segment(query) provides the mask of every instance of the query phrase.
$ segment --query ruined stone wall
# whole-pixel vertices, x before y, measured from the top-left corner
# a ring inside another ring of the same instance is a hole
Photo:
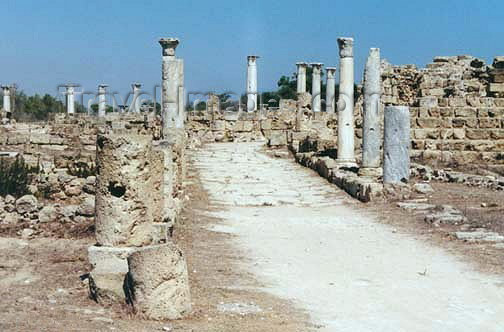
[[[500,168],[504,168],[504,97],[504,59],[498,56],[490,67],[484,61],[471,56],[452,56],[450,57],[437,57],[423,69],[418,69],[414,66],[392,66],[386,62],[382,63],[383,94],[382,99],[383,104],[409,105],[411,113],[412,143],[412,157],[420,161],[439,164],[454,165],[475,163]]]
[[[104,130],[125,129],[134,130],[138,132],[150,132],[155,138],[159,136],[159,125],[156,117],[133,114],[109,114],[104,118],[98,118],[93,116],[81,115],[68,116],[60,113],[48,122],[34,123],[13,123],[0,126],[0,151],[11,151],[20,152],[27,163],[34,166],[38,165],[43,169],[49,170],[53,168],[66,168],[77,163],[94,164],[96,152],[95,153],[96,136],[100,128]]]

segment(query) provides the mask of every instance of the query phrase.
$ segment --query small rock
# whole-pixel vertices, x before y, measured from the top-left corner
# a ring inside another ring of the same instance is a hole
[[[86,178],[85,183],[83,187],[83,191],[86,193],[95,195],[95,189],[96,177],[94,176],[90,176]]]
[[[91,319],[93,320],[93,321],[106,323],[111,324],[115,322],[112,319],[104,317],[95,317]]]
[[[5,204],[14,204],[16,200],[13,196],[9,195],[8,194],[5,198]]]
[[[433,193],[434,191],[434,190],[429,184],[425,183],[417,183],[413,185],[413,190],[418,193],[422,194],[426,194]]]
[[[26,195],[19,198],[16,202],[16,211],[21,214],[23,214],[36,211],[38,210],[38,201],[36,197],[32,195]]]
[[[81,194],[82,192],[83,187],[84,183],[83,179],[76,178],[76,179],[71,180],[66,186],[65,184],[65,189],[64,191],[67,196],[77,196]]]
[[[21,233],[21,235],[22,239],[26,240],[30,238],[34,233],[34,230],[33,230],[29,228],[25,228]]]
[[[95,197],[90,195],[89,195],[84,198],[83,202],[79,205],[76,211],[77,215],[83,216],[90,217],[94,216],[95,212]]]
[[[481,203],[481,207],[485,208],[486,206],[487,208],[487,203]]]
[[[44,223],[48,223],[53,221],[57,219],[58,213],[57,208],[53,205],[46,205],[40,210],[38,214],[39,222]]]

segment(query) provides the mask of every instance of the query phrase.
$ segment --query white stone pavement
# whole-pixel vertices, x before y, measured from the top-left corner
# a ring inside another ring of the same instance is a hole
[[[472,267],[444,251],[405,234],[396,233],[389,227],[375,221],[373,216],[360,211],[357,203],[349,202],[345,194],[309,170],[296,164],[292,160],[269,157],[261,152],[262,143],[223,143],[208,145],[194,154],[193,163],[199,171],[204,188],[208,191],[213,215],[222,218],[222,222],[214,227],[215,231],[228,232],[236,235],[235,246],[249,255],[243,266],[254,274],[269,293],[292,301],[311,315],[312,322],[322,326],[318,331],[504,331],[504,279],[485,275],[474,271]]]

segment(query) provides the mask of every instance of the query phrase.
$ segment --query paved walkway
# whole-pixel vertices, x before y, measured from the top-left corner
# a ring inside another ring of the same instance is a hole
[[[313,323],[323,326],[317,331],[504,331],[504,279],[482,275],[444,251],[403,234],[395,233],[387,226],[379,223],[350,204],[344,204],[347,196],[328,182],[290,160],[270,157],[261,152],[261,143],[222,143],[208,145],[196,154],[194,162],[200,173],[204,188],[209,192],[211,207],[217,211],[213,214],[223,219],[222,223],[215,226],[215,230],[237,234],[236,246],[250,255],[244,265],[265,285],[268,292],[290,300],[310,313]],[[427,270],[425,277],[418,273]]]

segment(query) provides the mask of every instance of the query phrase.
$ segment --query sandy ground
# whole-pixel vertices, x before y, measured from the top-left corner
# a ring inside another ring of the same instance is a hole
[[[308,312],[314,325],[321,331],[500,331],[504,328],[504,278],[481,273],[445,250],[379,222],[376,216],[360,208],[335,187],[313,173],[290,160],[271,157],[261,152],[261,143],[210,144],[194,155],[195,165],[199,169],[203,186],[209,192],[210,210],[209,215],[223,220],[210,229],[214,231],[234,235],[231,240],[236,248],[248,255],[242,266],[255,275],[269,293],[294,302],[299,308]]]
[[[37,237],[27,240],[14,237],[16,228],[6,227],[0,229],[0,266],[0,331],[132,331],[237,332],[272,331],[277,332],[308,331],[313,328],[306,314],[287,300],[281,299],[263,291],[255,276],[241,268],[240,262],[247,259],[245,253],[231,246],[233,235],[211,231],[209,226],[217,221],[207,215],[209,207],[206,193],[201,191],[198,175],[190,168],[187,189],[189,202],[181,217],[184,223],[176,228],[174,240],[183,250],[187,258],[193,307],[191,315],[181,320],[160,322],[142,320],[132,314],[131,309],[125,305],[119,304],[109,307],[98,304],[88,298],[88,284],[80,280],[80,276],[90,271],[87,255],[87,248],[94,243],[94,238],[82,232],[74,235],[80,238],[63,239],[71,235],[60,224],[46,226],[61,232],[47,232],[55,237]]]

